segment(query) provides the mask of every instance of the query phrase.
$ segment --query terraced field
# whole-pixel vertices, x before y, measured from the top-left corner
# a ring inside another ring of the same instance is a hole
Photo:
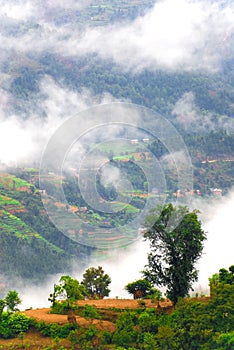
[[[32,185],[28,182],[11,174],[0,174],[0,188],[3,189],[14,190],[30,192],[34,190],[35,189],[33,185]]]
[[[15,199],[4,195],[0,193],[0,207],[11,214],[19,213],[24,212],[26,212],[26,209],[24,205],[22,205],[22,203]]]
[[[3,210],[0,210],[0,232],[5,233],[10,233],[23,239],[29,240],[30,242],[32,237],[46,241],[43,237],[34,231],[26,224],[19,218]]]

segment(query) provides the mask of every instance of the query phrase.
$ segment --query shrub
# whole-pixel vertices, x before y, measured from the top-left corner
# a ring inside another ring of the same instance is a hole
[[[71,332],[72,331],[77,329],[77,325],[71,324],[60,325],[56,323],[50,324],[46,324],[43,320],[36,325],[37,329],[45,336],[51,337],[55,339],[56,338],[64,338],[68,337]]]
[[[94,326],[93,325],[88,328],[89,329],[81,328],[75,331],[71,331],[69,335],[69,339],[72,345],[75,346],[79,345],[81,350],[91,350],[94,348],[93,347],[92,343],[95,337],[97,337],[98,332]]]
[[[18,313],[11,314],[7,313],[3,313],[2,316],[0,326],[0,337],[7,339],[8,338],[13,338],[20,334],[25,333],[28,329],[31,324],[32,326],[32,320],[28,317],[22,314],[17,312]]]
[[[98,319],[100,318],[100,314],[98,312],[96,307],[86,304],[84,307],[83,311],[82,313],[83,317],[87,318]]]

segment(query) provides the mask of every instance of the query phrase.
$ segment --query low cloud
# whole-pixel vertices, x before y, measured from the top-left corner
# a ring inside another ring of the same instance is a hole
[[[217,119],[212,112],[203,112],[196,104],[195,100],[195,96],[192,92],[188,92],[183,95],[176,103],[171,113],[176,116],[176,120],[180,126],[182,126],[184,130],[195,133],[198,132],[203,132],[214,131],[218,129],[225,129],[228,133],[234,132],[234,120],[226,116],[221,116]]]
[[[9,50],[26,54],[33,53],[33,55],[40,54],[45,51],[61,55],[66,57],[70,56],[77,57],[95,52],[101,59],[109,59],[121,66],[122,69],[138,71],[144,69],[154,70],[160,68],[175,70],[208,70],[215,71],[219,69],[223,58],[233,57],[234,11],[234,5],[230,2],[221,3],[217,1],[192,0],[180,0],[176,1],[168,0],[157,1],[154,7],[144,15],[128,23],[89,28],[77,26],[75,15],[77,8],[77,2],[71,0],[67,2],[56,2],[56,11],[64,11],[64,20],[56,20],[53,16],[55,1],[48,1],[43,5],[36,1],[27,1],[26,6],[20,6],[21,2],[11,2],[3,6],[0,14],[5,21],[4,31],[0,37],[0,48],[4,51]],[[18,26],[17,35],[13,36],[6,29],[11,24],[6,21],[13,20]],[[25,10],[18,11],[18,7]]]
[[[199,274],[199,279],[196,285],[208,288],[208,278],[212,276],[214,273],[218,272],[220,268],[224,268],[228,269],[233,263],[233,255],[234,237],[233,233],[234,221],[233,215],[234,197],[234,189],[232,189],[227,196],[222,197],[218,202],[217,200],[201,201],[201,200],[194,204],[201,212],[200,216],[203,224],[204,229],[207,234],[207,240],[204,245],[204,250],[203,255],[198,264]]]
[[[18,165],[21,163],[28,164],[38,162],[47,143],[55,131],[65,120],[94,105],[94,103],[101,104],[116,101],[110,94],[105,94],[98,96],[94,96],[90,91],[85,89],[81,93],[76,92],[57,83],[49,77],[44,77],[40,84],[40,90],[35,99],[38,113],[34,113],[31,109],[31,105],[28,106],[27,119],[23,119],[21,115],[11,113],[7,105],[10,95],[3,95],[3,105],[0,114],[0,161],[8,165]]]
[[[59,0],[47,0],[43,1],[37,0],[30,0],[26,1],[20,0],[11,0],[6,2],[5,0],[0,1],[1,10],[1,14],[5,15],[8,18],[13,20],[20,21],[33,20],[38,22],[43,21],[52,21],[50,22],[61,20],[65,17],[78,10],[81,10],[88,6],[90,2],[89,0],[78,0],[80,1],[72,0],[65,0],[67,1]]]

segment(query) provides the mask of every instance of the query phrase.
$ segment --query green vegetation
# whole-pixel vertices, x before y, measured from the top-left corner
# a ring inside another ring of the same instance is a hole
[[[61,276],[59,283],[54,285],[54,289],[53,293],[51,293],[48,299],[52,303],[51,306],[51,311],[55,313],[59,311],[59,313],[73,309],[74,305],[74,303],[78,300],[84,299],[87,293],[85,288],[81,283],[80,285],[79,281],[67,275],[68,276]]]
[[[215,292],[216,288],[221,286],[225,284],[229,284],[234,285],[234,265],[233,265],[229,267],[229,270],[227,270],[223,268],[219,270],[219,273],[217,273],[213,274],[209,279],[210,291],[211,296]]]
[[[32,192],[36,189],[35,188],[33,185],[26,181],[11,174],[0,174],[0,188],[2,188],[10,190],[22,190],[20,189],[27,191]]]
[[[87,291],[87,295],[92,299],[98,298],[101,299],[109,295],[110,291],[108,287],[111,282],[111,279],[108,274],[106,274],[101,266],[96,267],[98,268],[92,267],[91,267],[84,272],[83,277],[82,283]]]
[[[81,245],[71,240],[60,232],[50,221],[46,214],[42,204],[40,195],[34,185],[26,180],[17,176],[27,177],[29,173],[28,170],[15,175],[5,174],[0,174],[0,272],[8,276],[16,276],[31,279],[35,281],[45,278],[48,274],[55,273],[61,273],[65,270],[69,272],[72,266],[72,259],[76,260],[78,255],[81,268],[93,249]],[[36,173],[34,181],[38,176]]]
[[[124,310],[118,309],[104,309],[109,312],[110,319],[115,327],[110,331],[98,328],[103,326],[101,314],[104,310],[99,310],[88,304],[74,309],[79,315],[85,317],[88,322],[86,327],[71,322],[63,325],[34,320],[16,311],[16,307],[20,301],[17,291],[9,291],[5,299],[1,300],[6,306],[7,310],[0,313],[0,338],[14,338],[18,336],[23,337],[31,329],[36,329],[45,337],[50,338],[57,343],[58,349],[91,349],[95,348],[101,350],[107,349],[136,350],[157,350],[161,349],[176,350],[231,350],[234,345],[234,299],[233,266],[230,266],[229,270],[221,269],[216,275],[220,276],[220,281],[214,288],[214,292],[211,298],[180,298],[175,307],[170,309],[162,307],[160,303],[155,307],[140,307],[136,309],[128,309]],[[76,289],[80,291],[80,284],[69,276],[62,276],[59,287],[65,291],[67,298],[71,298]],[[66,346],[59,345],[62,339],[67,339]]]
[[[56,339],[57,338],[67,338],[71,332],[78,328],[77,327],[77,326],[69,323],[64,325],[60,325],[56,323],[49,324],[45,323],[47,322],[41,321],[37,323],[36,322],[35,326],[41,333],[42,335]]]
[[[18,311],[17,305],[21,304],[21,300],[19,296],[17,291],[13,290],[10,290],[5,298],[4,302],[8,312],[13,312]]]
[[[146,296],[151,294],[153,289],[153,285],[148,281],[143,279],[142,279],[129,283],[125,286],[125,291],[126,289],[128,293],[133,295],[134,299],[145,298]]]
[[[0,300],[0,338],[13,338],[22,333],[25,333],[29,328],[31,322],[30,318],[18,312],[19,311],[17,307],[21,302],[18,293],[14,290],[10,290],[5,298]],[[3,310],[6,308],[6,311]]]
[[[172,204],[168,204],[153,211],[151,215],[146,218],[145,223],[147,230],[144,234],[145,239],[149,240],[150,244],[150,252],[148,255],[148,264],[143,273],[146,279],[158,286],[165,286],[167,289],[167,295],[175,305],[179,298],[187,296],[191,287],[193,282],[197,280],[197,272],[195,266],[202,253],[203,247],[203,241],[207,238],[201,227],[201,222],[198,220],[197,211],[189,212],[188,207],[183,207],[175,208]]]

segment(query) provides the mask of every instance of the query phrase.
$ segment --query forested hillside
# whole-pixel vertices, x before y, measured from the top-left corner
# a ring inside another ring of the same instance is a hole
[[[92,249],[78,244],[64,236],[49,220],[42,204],[40,194],[34,185],[13,175],[5,174],[0,174],[0,273],[14,278],[24,278],[36,281],[46,278],[48,274],[71,270],[73,263],[78,262],[81,269],[89,259]]]

